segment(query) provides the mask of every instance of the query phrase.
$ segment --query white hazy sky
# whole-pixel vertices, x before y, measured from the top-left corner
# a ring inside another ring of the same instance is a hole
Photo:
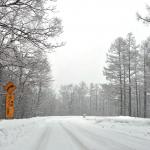
[[[110,45],[117,37],[121,36],[126,37],[127,33],[132,32],[135,36],[138,42],[146,39],[150,34],[150,27],[147,26],[141,23],[136,20],[136,11],[143,13],[141,14],[146,14],[145,5],[150,3],[150,1],[146,0],[58,0],[57,5],[58,3],[57,10],[59,10],[58,16],[62,19],[62,23],[64,27],[64,32],[62,36],[62,40],[66,42],[65,46],[58,49],[57,48],[55,53],[51,54],[49,58],[52,65],[52,73],[55,81],[54,83],[54,87],[58,88],[61,84],[79,83],[80,81],[84,81],[88,83],[92,82],[97,83],[102,83],[105,81],[105,77],[103,75],[103,68],[105,64],[107,50],[109,49]]]

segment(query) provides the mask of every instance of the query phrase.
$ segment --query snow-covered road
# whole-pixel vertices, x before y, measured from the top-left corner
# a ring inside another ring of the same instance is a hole
[[[127,122],[128,126],[124,123],[122,127],[122,122],[116,122],[112,123],[113,119],[108,121],[103,119],[103,120],[99,119],[95,120],[96,119],[85,119],[81,117],[47,117],[43,118],[35,118],[26,120],[2,121],[0,123],[0,150],[150,150],[150,137],[149,133],[150,129],[150,124],[145,126],[141,126],[138,123],[137,127],[130,124],[130,122]],[[131,130],[125,128],[130,128],[130,126],[135,129],[136,128],[140,130],[140,134],[134,133],[134,129],[131,135],[130,132]],[[123,131],[121,129],[127,129]]]

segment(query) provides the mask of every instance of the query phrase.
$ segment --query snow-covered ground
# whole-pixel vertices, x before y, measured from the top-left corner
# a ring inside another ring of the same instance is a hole
[[[102,128],[113,131],[119,132],[133,136],[140,137],[138,138],[150,139],[150,119],[136,118],[126,116],[122,116],[118,117],[87,117],[87,120],[89,120],[96,124],[97,124]]]
[[[75,117],[40,117],[28,119],[16,120],[0,120],[0,150],[150,150],[150,119],[135,118],[127,117],[88,117],[84,118],[79,116],[79,117],[73,116]]]

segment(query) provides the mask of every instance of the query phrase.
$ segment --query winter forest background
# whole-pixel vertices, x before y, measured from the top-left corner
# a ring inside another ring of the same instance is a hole
[[[64,46],[64,43],[57,38],[63,31],[61,20],[56,16],[55,9],[55,0],[14,0],[10,1],[6,0],[1,0],[0,3],[0,77],[2,85],[8,81],[13,81],[17,86],[15,102],[15,118],[21,118],[37,116],[54,115],[80,115],[84,114],[91,115],[120,115],[140,117],[150,117],[150,38],[145,39],[142,43],[136,43],[136,38],[132,33],[128,33],[126,37],[119,37],[114,40],[108,51],[107,56],[106,64],[103,72],[107,80],[106,84],[94,83],[88,85],[83,81],[77,84],[62,85],[57,93],[52,86],[53,79],[52,76],[51,66],[48,61],[47,55],[52,52],[58,47]],[[5,97],[2,93],[0,96],[0,118],[5,118]],[[149,24],[150,22],[150,16],[143,17],[135,13],[135,17],[144,23]],[[150,9],[147,5],[147,11],[150,12]],[[4,92],[1,86],[1,93]]]

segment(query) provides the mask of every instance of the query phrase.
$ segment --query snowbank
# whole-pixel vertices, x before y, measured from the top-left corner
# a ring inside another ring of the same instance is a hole
[[[30,133],[30,131],[35,130],[39,125],[41,126],[40,122],[45,118],[36,117],[38,118],[22,119],[6,120],[1,120],[0,123],[0,147],[6,145],[12,144],[18,140],[29,135]]]
[[[94,123],[100,127],[109,130],[115,130],[113,131],[118,132],[130,135],[140,137],[138,138],[143,138],[150,139],[150,119],[141,118],[125,116],[113,117],[96,117],[92,116],[94,117],[87,117],[86,119]]]

